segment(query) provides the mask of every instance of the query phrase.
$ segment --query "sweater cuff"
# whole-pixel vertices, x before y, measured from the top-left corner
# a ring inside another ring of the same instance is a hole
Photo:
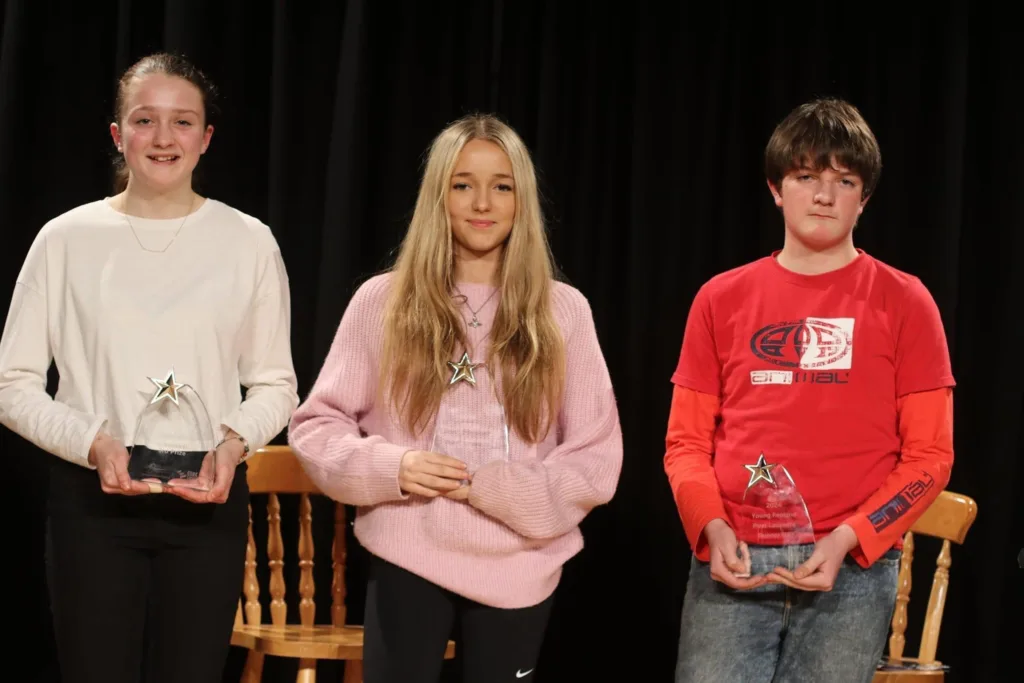
[[[367,470],[364,482],[365,492],[370,500],[381,502],[387,502],[405,500],[410,495],[401,490],[399,483],[399,472],[402,459],[404,455],[411,448],[384,442],[371,446],[367,455]],[[327,444],[328,459],[324,464],[324,469],[328,474],[333,471],[332,455],[335,450],[332,443],[335,438],[346,438],[342,435],[330,439]]]
[[[71,456],[69,460],[74,463],[91,470],[96,470],[95,466],[89,463],[89,454],[92,444],[100,430],[106,425],[107,421],[105,418],[95,418],[83,434],[82,440],[78,446],[77,452],[69,454]]]
[[[235,411],[225,419],[223,419],[220,425],[220,433],[216,440],[219,442],[225,438],[229,430],[233,431],[244,438],[249,445],[251,451],[254,452],[267,445],[259,437],[259,432],[251,422],[244,415],[241,411]]]
[[[502,461],[492,461],[481,466],[473,473],[467,502],[474,508],[492,517],[503,520],[511,511],[506,504],[505,497],[501,495],[500,477],[497,476],[498,468]]]

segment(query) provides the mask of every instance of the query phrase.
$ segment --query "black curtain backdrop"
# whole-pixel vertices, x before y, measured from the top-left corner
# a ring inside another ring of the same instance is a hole
[[[864,15],[863,6],[812,5],[791,16],[707,6],[535,2],[530,0],[446,4],[420,2],[221,0],[76,2],[0,0],[0,298],[4,312],[29,243],[45,221],[74,206],[110,194],[112,144],[108,132],[116,78],[133,60],[159,49],[182,50],[208,72],[223,90],[222,115],[201,169],[202,191],[269,222],[280,244],[291,277],[294,357],[302,395],[309,391],[346,304],[359,283],[388,264],[410,217],[425,148],[445,123],[471,110],[496,111],[521,133],[536,157],[554,252],[566,278],[589,298],[620,402],[626,454],[617,497],[583,522],[587,548],[567,565],[536,679],[548,682],[671,681],[689,553],[661,464],[671,383],[690,300],[706,278],[781,247],[783,228],[761,171],[762,151],[775,123],[801,101],[823,94],[847,97],[860,107],[881,141],[885,170],[856,234],[858,247],[923,279],[942,309],[956,374],[956,463],[949,488],[976,498],[981,511],[964,547],[956,547],[938,656],[952,666],[948,681],[1009,681],[1023,600],[1016,554],[1024,543],[1020,502],[1024,376],[1021,300],[1024,295],[1020,129],[1022,60],[1004,14],[980,5],[932,3],[926,16]],[[2,428],[5,612],[17,638],[4,649],[7,671],[41,662],[31,651],[47,652],[39,680],[56,681],[43,569],[47,455]],[[914,652],[938,543],[920,542],[913,586],[909,650]],[[350,541],[350,622],[361,621],[365,553]],[[328,619],[330,555],[318,557],[318,612]],[[318,505],[317,552],[329,553],[329,510]],[[294,680],[294,663],[268,661],[266,681]],[[295,543],[288,545],[289,591],[296,590]],[[237,680],[242,653],[234,651],[224,680]],[[322,667],[323,680],[337,680],[338,668]],[[257,534],[266,530],[256,500]]]

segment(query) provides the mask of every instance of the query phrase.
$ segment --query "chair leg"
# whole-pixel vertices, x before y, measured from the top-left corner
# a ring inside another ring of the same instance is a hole
[[[361,659],[354,659],[344,661],[344,674],[343,683],[363,683],[363,663]]]
[[[296,679],[296,683],[315,683],[316,679],[316,659],[300,659],[298,665],[298,674]]]
[[[241,676],[240,683],[260,683],[262,678],[262,674],[264,659],[264,654],[249,650],[244,668]]]

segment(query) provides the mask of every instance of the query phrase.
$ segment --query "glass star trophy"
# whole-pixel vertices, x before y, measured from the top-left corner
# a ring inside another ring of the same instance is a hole
[[[458,363],[448,362],[453,374],[448,381],[449,392],[479,392],[478,396],[469,397],[472,402],[481,404],[480,409],[471,415],[458,407],[459,401],[442,401],[436,415],[430,451],[455,458],[465,463],[470,474],[485,463],[495,460],[509,460],[509,432],[502,403],[488,372],[480,370],[484,364],[471,362],[468,353],[464,353]]]
[[[754,465],[743,465],[750,473],[749,481],[739,504],[730,515],[737,539],[751,545],[772,546],[776,547],[811,544],[815,542],[812,522],[805,502],[788,470],[780,463],[768,463],[762,452]]]
[[[214,428],[205,404],[197,391],[190,384],[178,383],[172,368],[163,379],[149,377],[156,389],[138,418],[132,444],[129,448],[128,472],[131,479],[143,482],[208,491],[213,487],[216,469],[214,461],[217,441]]]

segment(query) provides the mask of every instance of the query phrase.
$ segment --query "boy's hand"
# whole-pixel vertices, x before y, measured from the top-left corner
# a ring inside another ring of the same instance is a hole
[[[751,560],[746,543],[738,542],[733,530],[723,519],[714,519],[706,525],[703,533],[707,539],[710,551],[710,574],[713,579],[738,590],[747,590],[755,588],[768,582],[768,576],[751,577]]]
[[[844,524],[836,528],[833,532],[816,543],[813,553],[806,561],[792,572],[783,567],[777,567],[768,576],[771,583],[782,583],[792,588],[810,591],[829,591],[833,588],[836,577],[847,554],[859,544],[854,530],[849,526]]]

